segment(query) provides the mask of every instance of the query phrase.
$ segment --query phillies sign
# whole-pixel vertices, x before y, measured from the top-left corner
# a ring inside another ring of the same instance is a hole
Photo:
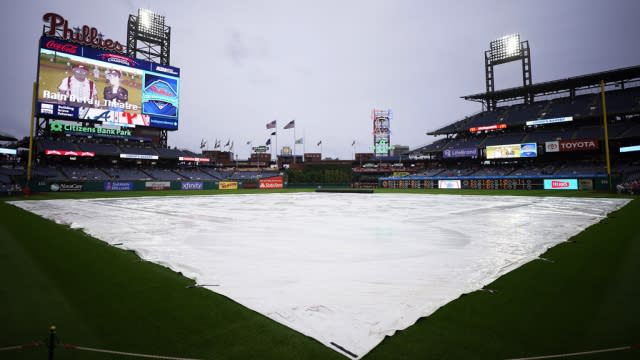
[[[46,36],[55,37],[59,37],[63,39],[83,45],[91,46],[117,52],[124,53],[124,46],[117,41],[109,39],[104,39],[102,33],[99,33],[95,27],[89,27],[87,24],[80,27],[69,28],[68,21],[58,14],[49,12],[43,16],[43,21],[48,24],[48,30],[45,34]],[[75,53],[69,51],[70,49],[61,49],[62,52]],[[57,31],[62,34],[58,36]]]

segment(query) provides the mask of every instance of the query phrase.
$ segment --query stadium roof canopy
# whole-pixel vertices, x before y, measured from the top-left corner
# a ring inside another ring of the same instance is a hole
[[[493,101],[500,102],[511,101],[523,98],[527,95],[544,95],[570,91],[571,96],[575,96],[576,89],[586,89],[598,87],[602,79],[607,84],[612,84],[617,83],[624,88],[625,83],[635,81],[640,81],[640,65],[631,67],[622,68],[601,72],[545,82],[530,85],[504,89],[488,93],[481,93],[470,95],[462,96],[463,99],[473,101],[484,102]]]
[[[0,132],[0,141],[18,141],[16,140],[18,139],[11,135],[6,133]]]

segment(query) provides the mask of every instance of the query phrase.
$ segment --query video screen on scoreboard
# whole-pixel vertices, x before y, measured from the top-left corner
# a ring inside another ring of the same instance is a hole
[[[486,158],[489,159],[515,158],[528,157],[537,157],[537,143],[525,143],[521,144],[512,144],[504,145],[486,146]]]
[[[105,124],[131,127],[144,126],[174,130],[178,129],[179,107],[180,69],[173,67],[154,63],[75,44],[52,38],[42,37],[40,41],[36,112],[39,116],[101,122]]]

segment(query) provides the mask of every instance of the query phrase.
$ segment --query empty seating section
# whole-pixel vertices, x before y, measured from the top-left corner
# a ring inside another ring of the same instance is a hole
[[[157,156],[158,154],[154,148],[146,147],[121,147],[122,153],[129,154],[144,155]]]
[[[565,139],[569,139],[572,135],[572,132],[567,132],[557,129],[552,129],[550,130],[540,130],[532,132],[526,134],[522,141],[524,143],[536,143],[540,144],[544,143],[548,141],[553,141]]]
[[[451,149],[474,148],[478,148],[482,144],[486,137],[479,135],[475,136],[462,138],[457,138],[448,143],[445,147],[445,149]]]
[[[177,149],[157,148],[156,150],[160,158],[175,159],[182,157],[188,156],[182,151]]]
[[[111,180],[152,180],[151,176],[142,171],[137,169],[123,168],[107,168],[103,170],[109,175]]]
[[[181,168],[174,171],[179,175],[184,179],[189,180],[215,180],[216,178],[198,169],[194,168]]]
[[[510,126],[514,126],[526,124],[527,121],[534,120],[539,118],[539,114],[545,109],[546,103],[536,103],[529,105],[514,105],[509,108],[504,118],[503,122]]]
[[[165,180],[169,181],[172,180],[176,181],[183,180],[189,180],[184,178],[184,177],[169,169],[159,169],[155,168],[157,169],[145,169],[145,172],[149,175],[154,179],[159,180]]]
[[[82,167],[66,166],[61,168],[62,174],[65,174],[68,179],[75,180],[108,180],[111,178],[105,172],[98,168],[88,167]]]
[[[586,139],[588,138],[603,139],[603,130],[601,126],[590,126],[586,127],[582,127],[577,129],[573,132],[572,139]]]
[[[513,167],[507,166],[483,166],[472,174],[474,176],[492,176],[496,177],[509,175],[514,170]]]
[[[61,140],[40,139],[38,142],[38,146],[43,153],[46,150],[65,150],[76,151],[80,150],[76,144]]]
[[[91,152],[95,152],[98,156],[118,156],[121,152],[120,148],[113,144],[89,143],[81,143],[77,145],[81,151]]]
[[[598,94],[585,94],[577,96],[573,99],[567,98],[559,98],[550,100],[549,108],[546,113],[541,114],[541,118],[551,118],[571,116],[578,117],[590,116],[596,114],[599,110]]]
[[[585,164],[580,163],[564,164],[559,167],[554,173],[553,175],[560,176],[585,176],[606,175],[606,165],[598,163],[595,164],[590,162]]]
[[[483,144],[483,146],[499,145],[508,144],[517,144],[521,143],[525,133],[509,133],[505,134],[489,134]]]
[[[68,178],[59,170],[53,166],[41,166],[39,165],[34,167],[33,172],[33,177],[43,177],[52,180],[58,181],[62,180],[66,180]]]

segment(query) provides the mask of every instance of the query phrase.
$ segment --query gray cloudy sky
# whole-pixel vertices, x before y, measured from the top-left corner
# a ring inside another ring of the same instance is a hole
[[[92,1],[60,0],[54,1],[8,0],[0,2],[3,18],[0,27],[5,39],[0,64],[5,80],[1,92],[5,103],[0,123],[0,130],[21,137],[27,135],[31,102],[31,85],[36,76],[38,39],[42,31],[42,16],[47,12],[57,12],[67,19],[71,26],[92,25],[108,37],[126,44],[126,20],[142,6],[165,16],[172,29],[171,65],[181,68],[181,110],[179,131],[169,133],[169,145],[198,151],[202,137],[212,145],[215,139],[231,139],[240,158],[247,158],[249,139],[256,145],[263,144],[270,135],[264,125],[275,118],[278,122],[278,146],[293,145],[293,130],[281,130],[289,120],[296,119],[296,138],[304,136],[306,152],[318,151],[317,142],[322,140],[324,156],[347,158],[352,156],[352,140],[356,141],[356,152],[368,152],[372,143],[370,113],[372,108],[393,109],[391,143],[414,147],[434,141],[424,133],[481,110],[479,104],[463,101],[460,96],[484,91],[484,52],[494,38],[516,32],[530,42],[534,83],[640,64],[640,20],[640,1],[630,0],[447,1],[391,0],[252,0],[202,1],[128,0]],[[499,66],[496,71],[496,88],[503,88],[521,85],[520,63]]]

